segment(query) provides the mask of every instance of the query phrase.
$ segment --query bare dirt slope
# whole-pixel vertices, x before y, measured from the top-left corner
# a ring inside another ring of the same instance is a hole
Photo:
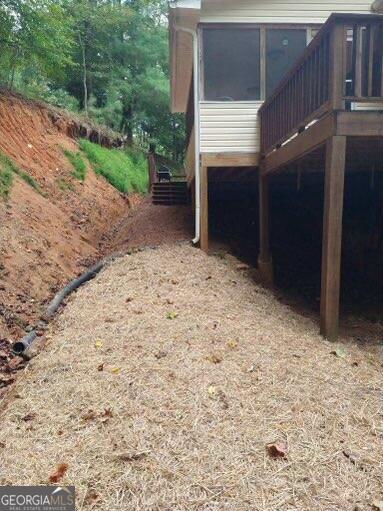
[[[25,327],[39,315],[43,303],[64,283],[81,271],[91,261],[98,257],[100,239],[120,218],[129,208],[128,201],[102,178],[89,171],[85,182],[81,183],[70,175],[73,169],[63,153],[63,149],[77,150],[77,142],[69,136],[74,129],[70,119],[55,116],[47,107],[3,92],[0,96],[0,150],[17,163],[20,168],[35,179],[40,188],[40,193],[16,176],[9,203],[0,202],[0,341],[23,334]]]
[[[383,416],[381,361],[353,344],[340,349],[320,339],[316,323],[297,315],[252,280],[252,273],[231,256],[209,257],[185,243],[146,251],[120,258],[103,271],[98,278],[79,290],[51,329],[48,347],[27,369],[14,388],[16,397],[1,417],[0,444],[0,484],[46,484],[59,467],[63,477],[56,482],[76,486],[79,510],[270,511],[373,511],[383,499]],[[266,453],[266,444],[278,441],[284,443],[285,458],[274,459]]]

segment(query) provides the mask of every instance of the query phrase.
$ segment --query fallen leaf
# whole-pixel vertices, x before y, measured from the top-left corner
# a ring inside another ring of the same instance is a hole
[[[101,498],[99,494],[94,490],[89,490],[86,495],[85,499],[83,500],[88,504],[95,504],[101,500]]]
[[[95,348],[99,349],[103,347],[103,342],[101,340],[97,340],[95,343]]]
[[[216,390],[215,386],[212,385],[208,387],[207,391],[210,396],[213,396],[217,394],[217,390]]]
[[[172,320],[176,319],[179,315],[177,312],[169,312],[166,317],[168,318],[166,319]]]
[[[106,417],[111,418],[113,417],[113,413],[111,409],[112,408],[106,408],[102,414],[102,417]]]
[[[121,461],[127,462],[138,461],[146,457],[149,453],[147,452],[142,452],[138,453],[122,453],[115,456],[115,459]]]
[[[346,358],[347,354],[343,349],[339,348],[336,349],[330,352],[330,354],[342,359]]]
[[[121,370],[119,367],[115,367],[111,369],[111,372],[114,374],[120,374]]]
[[[82,419],[86,421],[95,420],[96,418],[96,414],[94,410],[90,409],[89,411],[82,416]]]
[[[248,369],[248,373],[253,373],[255,372],[257,368],[255,364],[254,364]]]
[[[104,363],[101,363],[97,368],[98,371],[101,372],[104,370]]]
[[[357,461],[357,456],[351,452],[349,451],[344,450],[343,453],[344,456],[354,465],[356,465]]]
[[[32,412],[28,414],[23,417],[22,419],[24,422],[28,422],[35,419],[37,415],[35,412]]]
[[[266,449],[270,457],[275,458],[284,458],[287,456],[288,448],[286,443],[284,442],[276,442],[274,443],[270,443],[266,445]]]
[[[164,351],[160,351],[154,355],[157,360],[159,360],[163,358],[167,357],[168,353]]]
[[[49,478],[49,482],[53,484],[57,483],[62,480],[66,473],[68,469],[68,464],[64,463],[62,463],[58,465],[57,469]]]
[[[228,342],[228,347],[232,349],[234,349],[238,346],[238,342],[234,340],[232,340]]]
[[[222,357],[219,356],[215,354],[213,354],[208,357],[207,356],[207,360],[211,362],[213,364],[220,364],[222,361]]]

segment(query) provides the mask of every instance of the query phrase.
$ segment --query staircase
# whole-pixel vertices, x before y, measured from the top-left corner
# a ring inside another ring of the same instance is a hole
[[[164,205],[168,206],[173,205],[186,205],[188,202],[188,196],[187,183],[183,181],[179,182],[168,182],[154,183],[152,187],[152,200],[153,204],[158,205]]]

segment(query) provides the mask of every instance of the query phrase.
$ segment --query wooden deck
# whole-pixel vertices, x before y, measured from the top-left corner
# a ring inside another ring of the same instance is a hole
[[[259,266],[268,281],[272,279],[272,258],[269,245],[268,179],[271,174],[287,172],[300,165],[307,170],[325,172],[321,307],[321,332],[329,339],[336,339],[338,332],[344,177],[346,171],[360,170],[361,166],[367,170],[379,168],[383,154],[383,15],[347,15],[333,14],[309,46],[303,56],[260,110],[261,132],[260,203],[261,236]]]

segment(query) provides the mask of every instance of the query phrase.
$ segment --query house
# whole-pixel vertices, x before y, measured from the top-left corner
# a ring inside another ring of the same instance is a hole
[[[308,168],[318,170],[324,177],[321,309],[321,331],[328,339],[335,339],[338,334],[343,201],[345,172],[352,172],[356,154],[362,151],[370,169],[378,165],[383,155],[382,145],[377,141],[383,137],[383,15],[383,0],[331,0],[324,2],[317,0],[177,0],[170,5],[171,81],[171,111],[185,113],[187,121],[187,177],[192,193],[196,217],[195,242],[207,251],[209,243],[209,183],[212,176],[218,180],[229,172],[232,180],[241,179],[244,171],[258,181],[260,234],[259,269],[267,282],[273,279],[272,256],[270,249],[268,184],[271,176]]]

